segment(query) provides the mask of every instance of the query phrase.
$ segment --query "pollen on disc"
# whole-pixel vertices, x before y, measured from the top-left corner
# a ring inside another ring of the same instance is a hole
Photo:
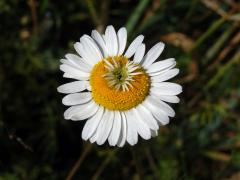
[[[129,61],[126,57],[122,56],[117,56],[113,57],[110,57],[106,59],[101,61],[95,65],[91,73],[90,79],[90,83],[92,92],[92,96],[95,102],[101,105],[110,110],[116,110],[123,111],[128,110],[134,107],[135,107],[143,101],[148,94],[149,93],[150,85],[150,79],[148,75],[143,68],[139,67],[138,72],[142,72],[141,73],[134,76],[133,77],[133,81],[131,81],[131,86],[132,86],[128,91],[118,90],[110,86],[109,87],[109,82],[103,77],[107,72],[108,74],[108,70],[106,67],[106,60],[110,62],[110,64],[113,60],[113,59],[119,63],[125,64]]]

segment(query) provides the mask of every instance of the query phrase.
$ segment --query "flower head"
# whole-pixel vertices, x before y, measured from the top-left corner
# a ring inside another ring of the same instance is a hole
[[[173,58],[155,62],[162,52],[164,48],[164,44],[160,42],[155,45],[145,54],[145,45],[143,42],[143,35],[138,36],[129,46],[126,51],[127,37],[127,32],[124,27],[119,29],[117,34],[112,25],[106,28],[105,34],[101,35],[95,30],[93,30],[91,36],[84,35],[80,38],[80,42],[75,43],[74,47],[78,54],[68,54],[61,61],[60,69],[64,72],[64,77],[77,80],[58,87],[59,92],[67,94],[62,101],[64,105],[70,106],[64,113],[64,118],[75,121],[82,120],[87,120],[82,132],[82,137],[85,141],[89,139],[91,143],[95,142],[100,145],[104,144],[107,140],[111,146],[117,146],[121,147],[127,142],[131,145],[138,143],[138,134],[144,139],[149,139],[158,133],[159,126],[169,124],[169,117],[175,117],[175,111],[166,103],[178,103],[179,99],[176,95],[182,92],[182,87],[176,83],[164,82],[179,74],[179,69],[175,68],[176,62]]]

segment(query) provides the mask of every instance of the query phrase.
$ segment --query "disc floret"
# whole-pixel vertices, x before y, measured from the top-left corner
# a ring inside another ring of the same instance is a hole
[[[109,57],[103,60],[96,64],[91,73],[90,82],[92,93],[93,99],[99,104],[111,110],[117,110],[124,111],[135,107],[145,99],[149,92],[150,84],[150,79],[148,75],[143,68],[139,65],[134,63],[123,56],[117,56],[113,57]]]
[[[114,57],[108,58],[103,60],[105,64],[105,68],[107,69],[107,73],[102,76],[108,81],[109,86],[115,88],[115,90],[129,91],[129,87],[132,88],[133,88],[131,81],[135,81],[133,77],[142,73],[141,71],[141,67],[139,65],[135,64],[131,61],[128,61],[128,59],[122,56],[118,56],[120,57]]]

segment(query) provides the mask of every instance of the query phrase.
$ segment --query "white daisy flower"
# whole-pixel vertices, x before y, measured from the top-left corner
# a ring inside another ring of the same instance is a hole
[[[145,44],[143,43],[144,35],[137,36],[125,52],[127,41],[127,33],[126,28],[122,27],[116,32],[113,26],[107,26],[105,34],[101,35],[95,30],[93,30],[91,36],[84,35],[80,38],[80,42],[75,43],[74,47],[78,54],[67,54],[65,59],[61,59],[60,69],[64,72],[64,77],[77,80],[58,87],[58,92],[68,94],[62,99],[63,104],[70,107],[65,111],[64,115],[65,119],[74,121],[87,120],[82,132],[82,139],[101,145],[108,141],[109,145],[122,147],[127,142],[131,145],[135,145],[138,141],[138,135],[147,140],[158,134],[159,126],[169,124],[169,117],[175,117],[175,111],[166,103],[179,103],[179,98],[175,96],[182,92],[182,87],[176,83],[164,82],[179,74],[179,69],[175,68],[176,62],[173,58],[155,62],[162,52],[164,48],[164,44],[160,42],[155,45],[145,54]]]

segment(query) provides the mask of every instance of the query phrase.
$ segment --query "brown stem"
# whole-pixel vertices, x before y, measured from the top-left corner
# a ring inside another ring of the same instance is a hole
[[[237,33],[230,41],[230,43],[222,50],[217,58],[212,64],[208,66],[207,71],[210,71],[216,68],[224,59],[229,53],[240,41],[240,33]]]
[[[105,168],[114,156],[116,154],[117,150],[117,149],[113,150],[112,150],[100,166],[97,170],[96,172],[91,179],[93,180],[97,180]]]
[[[88,143],[83,152],[84,153],[82,153],[77,161],[71,169],[66,178],[66,180],[71,180],[76,173],[79,169],[82,163],[86,157],[89,153],[92,147],[92,144],[89,143],[89,145]]]
[[[108,21],[109,15],[109,11],[110,1],[108,0],[104,0],[103,2],[102,0],[101,9],[101,13],[98,26],[97,25],[97,30],[101,33],[103,33],[105,27]]]
[[[27,3],[31,11],[31,14],[33,26],[33,33],[35,36],[38,32],[38,24],[36,6],[36,1],[34,0],[28,0]]]
[[[158,174],[157,175],[158,170],[156,165],[152,156],[152,154],[149,148],[146,147],[145,150],[146,156],[149,163],[150,167],[152,170],[154,174],[155,179],[159,179],[160,178]]]
[[[138,177],[139,180],[141,180],[143,176],[141,166],[140,168],[140,164],[135,151],[133,147],[132,146],[131,150],[134,162],[136,170]]]

